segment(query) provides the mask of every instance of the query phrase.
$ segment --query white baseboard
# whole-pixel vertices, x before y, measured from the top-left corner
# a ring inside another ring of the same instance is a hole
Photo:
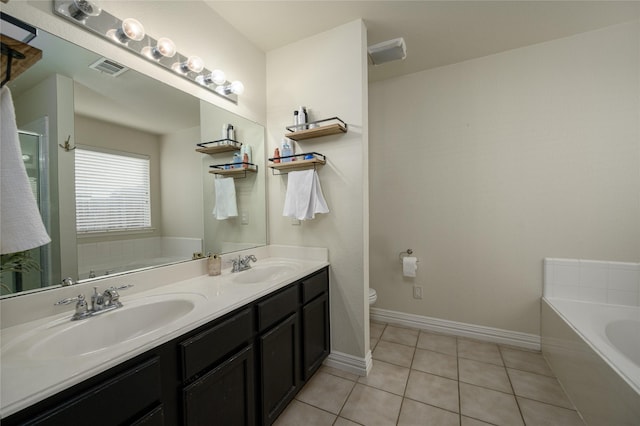
[[[464,337],[530,349],[539,351],[541,347],[540,336],[531,334],[500,329],[452,321],[376,308],[370,307],[370,319],[379,322],[400,325],[430,331],[449,334]]]
[[[364,359],[340,352],[332,351],[323,363],[326,366],[335,368],[362,376],[367,376],[372,367],[372,356],[369,350]]]

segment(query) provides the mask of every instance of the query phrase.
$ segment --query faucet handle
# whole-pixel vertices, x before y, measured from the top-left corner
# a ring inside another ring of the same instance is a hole
[[[124,290],[129,288],[134,287],[134,284],[126,284],[121,286],[115,287],[112,286],[110,289],[117,290]]]
[[[54,306],[61,305],[65,305],[75,301],[80,302],[85,300],[85,298],[81,293],[80,295],[70,298],[66,298],[58,301],[54,303]]]
[[[64,286],[69,286],[74,285],[74,283],[73,278],[69,277],[66,277],[61,281],[61,285]]]

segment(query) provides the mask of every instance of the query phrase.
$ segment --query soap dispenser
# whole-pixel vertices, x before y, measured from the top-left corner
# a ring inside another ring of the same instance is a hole
[[[208,275],[212,276],[216,276],[221,274],[221,258],[220,256],[216,254],[212,255],[211,253],[208,253],[207,261],[207,265]]]

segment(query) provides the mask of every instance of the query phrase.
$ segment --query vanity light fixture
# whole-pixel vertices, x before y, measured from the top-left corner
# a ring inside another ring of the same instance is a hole
[[[196,55],[186,56],[177,51],[175,43],[167,37],[156,39],[146,34],[143,26],[137,19],[131,18],[121,20],[98,6],[90,0],[54,0],[53,5],[54,14],[59,15],[93,33],[108,40],[116,45],[150,61],[228,100],[237,103],[238,97],[244,90],[244,85],[238,81],[228,82],[225,75],[221,70],[215,69],[211,71],[205,68],[203,60]]]
[[[195,73],[200,73],[204,68],[204,61],[200,57],[196,56],[191,56],[185,61],[181,62],[177,62],[172,65],[172,69],[177,72],[181,74],[185,74],[191,71]]]
[[[145,35],[145,31],[143,25],[137,20],[133,18],[128,18],[121,22],[123,23],[116,29],[111,29],[105,34],[110,37],[116,41],[122,44],[127,44],[130,40],[137,41],[141,41]]]

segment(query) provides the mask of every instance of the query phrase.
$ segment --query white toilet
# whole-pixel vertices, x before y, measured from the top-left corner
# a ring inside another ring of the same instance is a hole
[[[375,289],[371,288],[369,288],[369,304],[372,305],[376,302],[377,298],[377,293]]]

